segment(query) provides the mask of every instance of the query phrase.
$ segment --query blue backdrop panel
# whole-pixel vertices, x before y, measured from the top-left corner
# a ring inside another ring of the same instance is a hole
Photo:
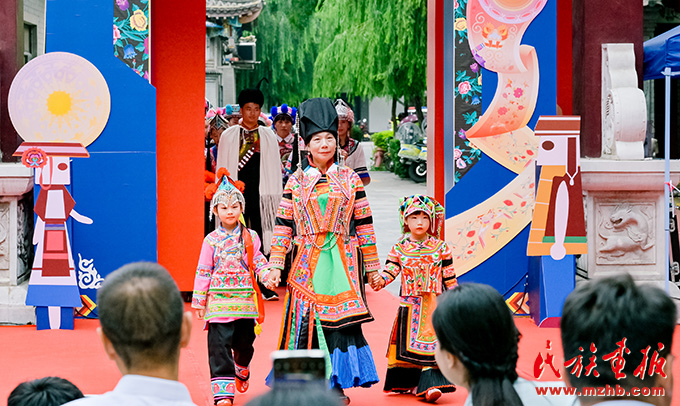
[[[535,47],[539,62],[540,81],[539,86],[539,94],[535,111],[529,124],[530,129],[534,127],[539,115],[554,115],[556,111],[556,0],[549,0],[543,10],[530,25],[524,35],[522,43]],[[528,271],[529,265],[526,250],[528,238],[528,228],[526,228],[512,241],[483,263],[459,278],[461,282],[477,282],[490,284],[507,297],[514,292],[524,291],[523,283],[517,283]],[[483,153],[482,157],[458,183],[446,193],[446,217],[450,218],[482,202],[497,192],[514,179],[517,175],[497,163]],[[497,74],[483,69],[482,104],[485,111],[497,90]]]
[[[78,253],[85,260],[94,260],[93,265],[102,277],[127,263],[140,260],[156,261],[156,217],[157,205],[155,188],[149,188],[144,182],[140,182],[140,174],[155,174],[156,158],[154,153],[141,152],[136,154],[126,153],[92,153],[89,159],[73,160],[73,191],[76,201],[76,211],[93,219],[93,224],[87,225],[72,221],[73,256],[78,270]],[[104,174],[95,181],[103,193],[93,193],[90,185],[93,173]],[[97,297],[93,289],[82,289],[85,284],[81,286],[81,294],[86,294],[91,298]],[[105,192],[108,184],[116,185],[116,189],[109,191],[110,197]],[[120,170],[121,163],[136,170]]]
[[[157,261],[156,142],[156,92],[152,86],[114,56],[112,42],[113,1],[109,0],[49,0],[46,6],[46,52],[62,51],[77,54],[92,62],[103,74],[111,94],[111,114],[104,132],[87,148],[91,158],[76,158],[72,160],[72,194],[76,203],[75,210],[93,219],[94,224],[86,225],[71,220],[69,226],[73,256],[78,271],[78,253],[86,260],[93,260],[92,265],[102,278],[125,263],[138,260]],[[81,292],[96,301],[96,290],[81,290]]]
[[[564,302],[569,293],[574,289],[575,281],[575,256],[568,255],[559,261],[554,260],[549,256],[530,257],[529,286],[529,306],[531,316],[537,326],[544,327],[558,327]]]

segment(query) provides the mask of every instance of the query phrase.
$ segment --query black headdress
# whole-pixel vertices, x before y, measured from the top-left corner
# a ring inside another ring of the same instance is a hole
[[[238,103],[242,110],[244,108],[245,104],[250,103],[254,103],[262,107],[264,103],[264,95],[259,89],[255,88],[248,88],[250,89],[245,89],[240,92],[238,98]]]
[[[262,78],[258,83],[255,88],[249,88],[242,90],[239,94],[237,101],[242,110],[246,103],[254,103],[262,107],[264,104],[264,96],[260,88],[263,81],[269,83],[266,78]]]
[[[333,134],[337,139],[338,116],[334,106],[330,100],[326,98],[315,98],[306,100],[299,107],[300,134],[307,145],[312,136],[319,132],[325,131]]]
[[[291,163],[291,168],[299,167],[306,168],[308,165],[308,157],[303,153],[299,140],[302,138],[307,145],[314,134],[324,131],[332,133],[335,137],[337,143],[337,137],[338,117],[334,106],[330,99],[324,98],[314,98],[303,101],[298,110],[298,119],[296,123],[298,135],[298,142],[293,144],[293,149]]]

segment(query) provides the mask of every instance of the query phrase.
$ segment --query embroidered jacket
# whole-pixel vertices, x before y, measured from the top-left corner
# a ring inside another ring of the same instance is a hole
[[[363,148],[359,142],[354,139],[350,138],[345,146],[341,146],[342,149],[347,152],[347,157],[345,163],[348,167],[352,168],[362,180],[371,178],[367,168],[366,160]]]
[[[388,285],[401,273],[401,296],[417,296],[423,293],[430,293],[441,294],[444,286],[449,290],[457,285],[457,281],[452,260],[452,252],[444,241],[428,235],[426,239],[420,242],[414,242],[409,237],[405,237],[392,247],[387,258],[385,268],[382,275]]]
[[[356,236],[363,255],[363,260],[366,272],[376,271],[380,269],[376,246],[371,212],[362,182],[353,170],[346,167],[340,173],[338,165],[333,164],[326,173],[326,178],[329,188],[329,198],[325,213],[321,213],[314,188],[321,178],[321,174],[315,167],[308,167],[304,172],[296,171],[287,182],[277,214],[270,264],[279,269],[283,269],[287,250],[293,238],[293,230],[297,231],[296,242],[308,242],[318,233],[331,233],[341,236],[348,236],[350,223],[353,219],[356,227]]]
[[[258,310],[253,296],[255,292],[253,284],[257,282],[252,279],[250,271],[246,263],[247,255],[241,234],[242,230],[249,232],[252,238],[254,251],[253,260],[256,266],[255,276],[262,278],[267,260],[260,251],[261,243],[256,232],[238,225],[231,233],[227,231],[221,226],[206,236],[203,243],[195,278],[192,307],[200,309],[206,308],[205,320],[221,318],[258,318]]]
[[[339,168],[334,163],[324,176],[314,167],[296,171],[287,182],[277,215],[269,265],[283,270],[286,254],[294,239],[297,252],[288,280],[288,289],[293,303],[287,307],[294,310],[299,308],[302,314],[312,306],[324,327],[335,328],[373,320],[362,296],[363,284],[363,271],[357,254],[360,249],[363,259],[363,267],[366,272],[377,271],[380,267],[375,241],[371,212],[362,182],[356,173],[348,167]],[[335,264],[345,269],[350,289],[342,294],[331,296],[315,292],[313,281],[320,253],[329,249],[338,250],[343,262]],[[321,197],[327,199],[323,213],[319,201]],[[353,221],[355,232],[350,235],[350,225]]]

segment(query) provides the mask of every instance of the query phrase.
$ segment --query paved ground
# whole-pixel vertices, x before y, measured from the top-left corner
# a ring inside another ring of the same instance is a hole
[[[392,172],[380,171],[370,171],[371,183],[365,188],[372,210],[378,250],[380,260],[383,265],[391,247],[401,235],[398,212],[399,198],[415,194],[426,194],[426,183],[416,183],[409,179],[401,179]],[[372,143],[363,142],[366,157],[369,161],[372,156]],[[394,294],[398,294],[399,286],[396,281],[386,288]]]

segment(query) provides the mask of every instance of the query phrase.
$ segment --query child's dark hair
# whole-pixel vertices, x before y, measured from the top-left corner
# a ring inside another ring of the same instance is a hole
[[[512,315],[503,298],[495,289],[487,285],[472,283],[464,283],[440,296],[432,320],[440,347],[458,358],[466,368],[472,401],[475,406],[518,406],[523,405],[513,386],[518,376],[516,370],[518,355],[517,351],[520,334],[515,325]]]
[[[19,384],[10,394],[7,401],[7,406],[57,406],[84,397],[83,393],[72,383],[65,379],[57,377],[46,377],[24,382]]]

